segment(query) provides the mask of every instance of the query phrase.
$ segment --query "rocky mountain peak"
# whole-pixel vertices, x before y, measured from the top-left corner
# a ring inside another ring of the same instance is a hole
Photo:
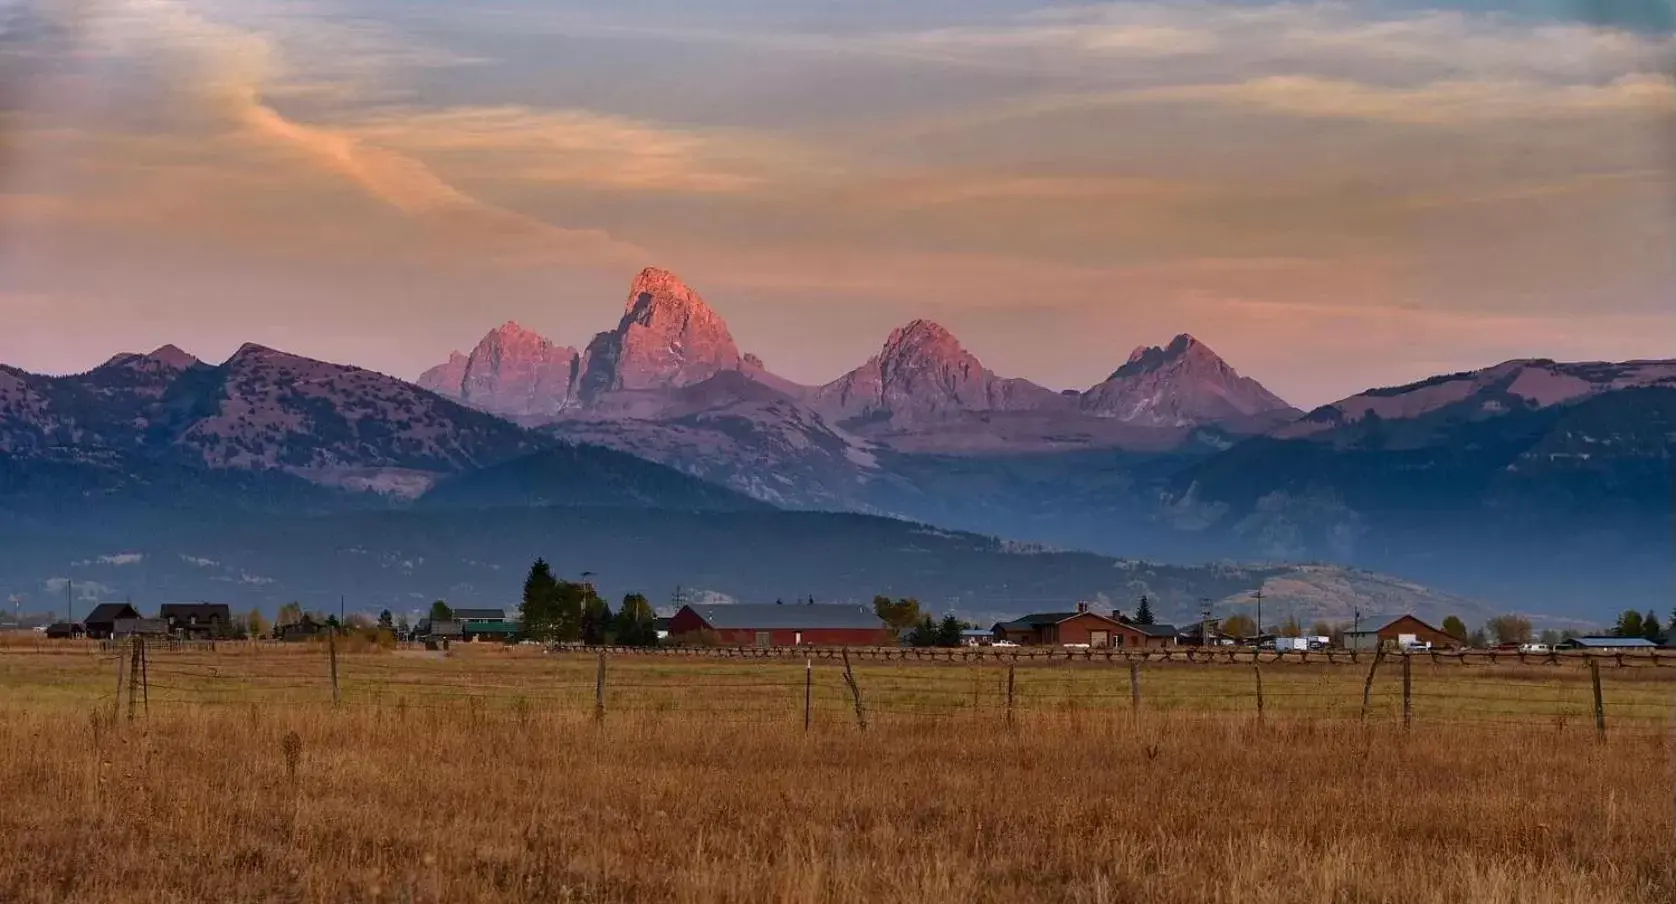
[[[832,420],[878,420],[901,424],[958,415],[968,412],[1033,410],[1061,405],[1059,395],[1025,380],[1005,379],[991,372],[945,328],[928,320],[918,319],[892,331],[880,352],[863,366],[814,392],[816,407]]]
[[[196,357],[171,344],[166,344],[143,356],[149,359],[170,368],[183,370],[202,363]]]
[[[623,317],[615,330],[597,335],[589,345],[579,387],[581,397],[587,400],[603,392],[679,387],[703,381],[723,370],[738,370],[745,362],[725,322],[697,293],[669,271],[647,267],[632,281]]]
[[[1183,332],[1165,346],[1141,346],[1133,351],[1125,364],[1104,381],[1083,394],[1081,408],[1087,413],[1146,426],[1181,427],[1212,425],[1266,427],[1297,414],[1291,407],[1253,380],[1241,376],[1207,345]]]

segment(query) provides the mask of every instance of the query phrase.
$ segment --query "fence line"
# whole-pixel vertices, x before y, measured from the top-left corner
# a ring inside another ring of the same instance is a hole
[[[804,730],[920,720],[931,726],[962,720],[999,729],[1015,728],[1050,714],[1113,719],[1140,712],[1209,719],[1247,719],[1264,724],[1290,719],[1357,720],[1414,729],[1462,724],[1591,731],[1601,740],[1672,728],[1676,678],[1649,657],[1588,654],[1477,661],[1431,653],[1360,656],[1363,668],[1349,669],[1348,652],[1331,661],[1317,654],[1259,654],[1230,660],[1222,656],[1187,659],[1164,652],[1068,657],[1004,653],[1000,656],[950,649],[920,658],[910,650],[811,650],[807,648],[641,648],[568,646],[532,656],[412,656],[334,651],[323,644],[299,653],[240,655],[241,645],[165,644],[134,638],[61,659],[89,675],[87,701],[115,713],[165,711],[183,706],[290,706],[441,710],[487,714],[546,711],[600,719],[690,716],[720,722],[802,725]],[[13,651],[0,650],[0,664],[39,662],[39,656],[10,660]]]

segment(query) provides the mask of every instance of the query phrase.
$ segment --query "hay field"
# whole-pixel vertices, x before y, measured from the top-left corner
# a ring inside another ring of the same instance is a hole
[[[857,665],[870,727],[861,732],[837,667],[817,661],[806,733],[803,665],[616,656],[607,663],[606,716],[595,718],[597,659],[494,650],[346,653],[339,657],[340,707],[331,705],[329,665],[314,648],[226,647],[148,656],[149,701],[113,700],[119,656],[93,648],[0,651],[0,901],[1052,901],[1125,902],[1668,902],[1676,897],[1668,670],[1603,670],[1608,697],[1623,701],[1598,744],[1586,670],[1500,669],[1486,675],[1412,669],[1412,728],[1401,728],[1399,670],[1376,678],[1373,712],[1360,718],[1363,668],[1264,667],[1265,712],[1257,719],[1251,667],[1144,667],[1141,708],[1134,708],[1127,668],[1017,667],[1010,724],[1003,667]]]

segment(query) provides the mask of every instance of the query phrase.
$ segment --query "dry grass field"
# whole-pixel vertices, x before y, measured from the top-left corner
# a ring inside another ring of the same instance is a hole
[[[858,665],[870,726],[861,732],[836,666],[817,662],[805,733],[803,665],[626,657],[608,662],[605,718],[595,719],[595,659],[503,650],[345,652],[339,662],[341,706],[332,706],[328,662],[317,648],[234,647],[150,655],[134,721],[113,698],[121,658],[94,648],[0,646],[0,902],[365,901],[420,902],[559,901],[1648,902],[1676,901],[1676,829],[1669,714],[1673,669],[1605,669],[1609,740],[1597,743],[1586,669],[1413,667],[1413,727],[1402,729],[1398,670],[1377,676],[1372,713],[1360,719],[1364,667],[1264,667],[1265,718],[1257,719],[1251,667],[1149,666],[1141,671],[1142,706],[1134,709],[1127,668],[1018,667],[1009,729],[1003,667]]]

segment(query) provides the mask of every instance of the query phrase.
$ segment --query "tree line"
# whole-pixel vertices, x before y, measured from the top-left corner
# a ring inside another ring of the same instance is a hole
[[[538,558],[532,565],[525,581],[520,609],[523,635],[530,639],[549,642],[580,642],[588,644],[614,644],[626,646],[655,646],[658,642],[654,609],[644,595],[635,592],[626,595],[615,613],[590,582],[562,579],[556,576],[548,562]]]

